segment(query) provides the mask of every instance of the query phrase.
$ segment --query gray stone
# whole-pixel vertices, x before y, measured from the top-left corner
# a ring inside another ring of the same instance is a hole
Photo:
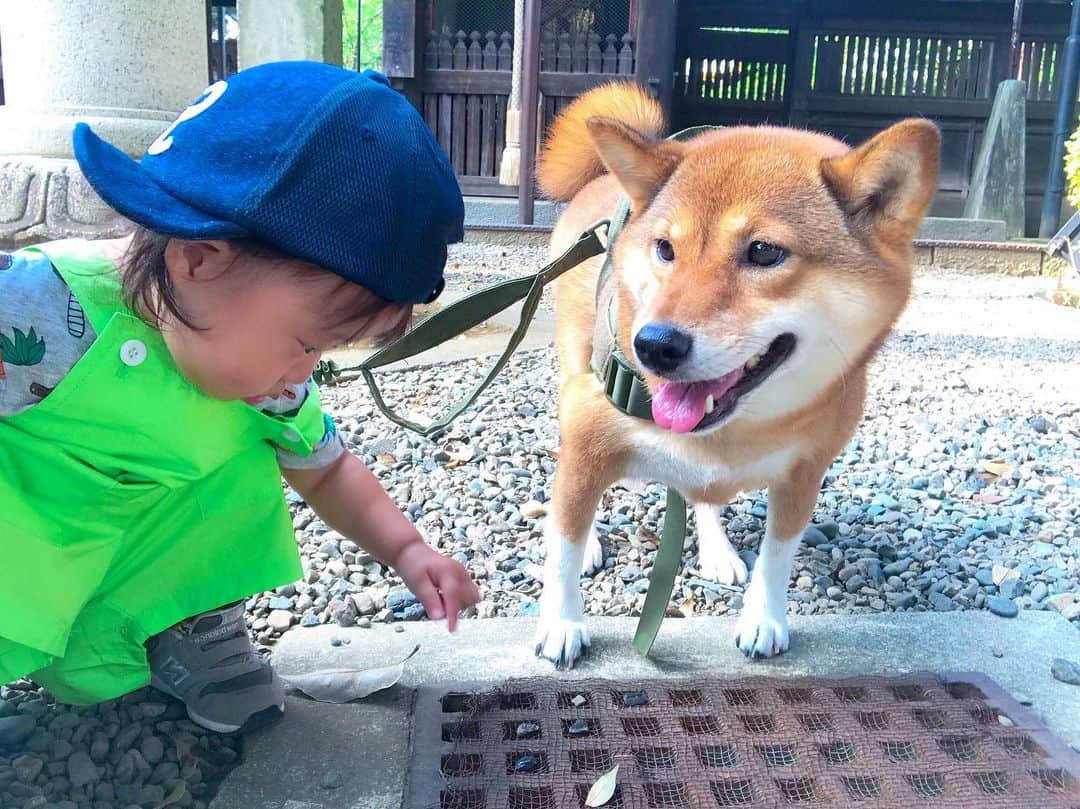
[[[1080,685],[1080,665],[1069,660],[1061,658],[1055,658],[1052,663],[1051,670],[1052,676],[1056,679],[1067,684]]]
[[[156,807],[164,801],[165,797],[165,790],[161,785],[149,784],[142,787],[139,793],[139,803],[145,806]]]
[[[968,218],[1004,220],[1005,224],[1008,238],[1023,236],[1024,224],[1026,129],[1026,84],[1018,80],[1007,80],[999,83],[977,157],[970,190],[964,206],[964,216]]]
[[[44,766],[43,760],[37,756],[31,755],[23,755],[14,759],[11,764],[17,778],[24,783],[33,783],[41,772]]]
[[[998,588],[998,593],[1002,598],[1009,599],[1015,598],[1023,592],[1024,586],[1020,579],[1015,578],[1002,581]]]
[[[895,593],[891,592],[886,594],[886,602],[895,609],[909,609],[917,603],[918,599],[916,594],[912,592],[903,592]]]
[[[866,579],[861,575],[855,575],[847,580],[845,584],[845,589],[850,593],[857,593],[862,587],[866,585]]]
[[[932,592],[929,597],[930,602],[935,611],[944,612],[953,610],[956,606],[952,599],[940,592]]]
[[[1018,613],[1018,606],[1013,600],[999,596],[991,596],[987,601],[987,605],[990,611],[996,615],[1007,618],[1015,617]]]
[[[94,764],[87,753],[82,751],[76,751],[68,760],[68,777],[72,785],[79,788],[98,781],[101,777],[101,772]]]
[[[140,751],[143,757],[149,764],[154,765],[161,761],[164,755],[165,750],[161,739],[156,736],[146,736],[140,744]]]
[[[886,576],[897,576],[904,572],[910,567],[912,560],[909,558],[904,558],[890,563],[884,566],[883,571]]]
[[[267,622],[271,628],[278,631],[286,631],[291,625],[293,620],[293,616],[291,612],[284,610],[274,610],[268,615]]]
[[[28,739],[34,732],[36,728],[36,723],[33,717],[22,714],[0,718],[0,748],[6,747],[11,748]]]

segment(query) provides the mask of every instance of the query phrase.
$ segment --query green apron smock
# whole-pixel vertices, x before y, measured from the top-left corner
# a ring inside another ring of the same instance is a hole
[[[0,684],[28,675],[65,702],[87,704],[119,696],[150,682],[143,641],[183,619],[299,578],[301,571],[293,528],[283,493],[274,444],[306,456],[326,431],[317,395],[311,394],[292,417],[271,416],[243,403],[210,399],[180,374],[160,333],[136,317],[122,302],[120,278],[114,266],[86,241],[70,240],[27,249],[44,252],[73,291],[99,337],[46,399],[0,423]]]

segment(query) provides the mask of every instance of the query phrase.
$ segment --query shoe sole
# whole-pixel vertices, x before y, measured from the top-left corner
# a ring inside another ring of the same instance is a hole
[[[253,732],[276,722],[283,716],[285,707],[284,702],[278,705],[271,705],[252,714],[241,725],[217,722],[202,716],[192,710],[182,698],[165,683],[153,675],[150,682],[152,687],[184,704],[187,713],[190,720],[207,730],[225,735],[238,733],[245,734]]]

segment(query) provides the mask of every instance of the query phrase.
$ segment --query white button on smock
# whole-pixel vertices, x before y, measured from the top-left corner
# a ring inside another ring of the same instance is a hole
[[[123,363],[128,366],[134,367],[143,363],[147,356],[147,349],[144,343],[139,340],[133,339],[124,342],[120,348],[120,357]]]

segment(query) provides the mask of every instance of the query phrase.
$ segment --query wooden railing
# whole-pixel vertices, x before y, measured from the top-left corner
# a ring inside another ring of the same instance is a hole
[[[425,120],[448,155],[465,193],[516,195],[516,187],[497,184],[505,142],[506,112],[511,83],[512,39],[510,32],[453,32],[446,28],[428,35],[425,49],[420,101]],[[601,37],[593,32],[576,33],[547,31],[542,35],[540,52],[541,132],[572,99],[591,87],[617,77],[631,77],[634,69],[634,44],[630,35]]]

